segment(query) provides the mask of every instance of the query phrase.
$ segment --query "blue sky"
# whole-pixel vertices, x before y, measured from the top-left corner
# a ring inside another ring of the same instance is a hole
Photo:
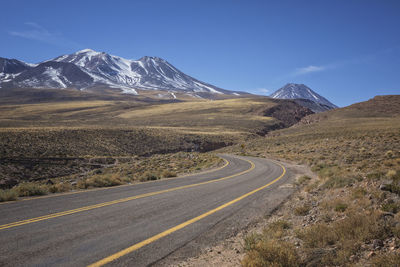
[[[157,56],[165,59],[184,72],[201,80],[226,89],[247,91],[259,94],[269,94],[289,82],[304,83],[339,106],[343,106],[366,100],[380,94],[400,94],[400,1],[379,0],[293,1],[182,0],[112,1],[27,1],[14,0],[2,2],[0,21],[0,56],[34,63],[86,48],[109,53],[131,59],[137,59],[143,56]]]

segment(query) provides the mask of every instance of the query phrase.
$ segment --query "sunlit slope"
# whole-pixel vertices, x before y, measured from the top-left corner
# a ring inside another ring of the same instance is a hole
[[[66,128],[77,127],[81,128],[112,127],[152,127],[173,128],[177,130],[210,133],[220,133],[224,132],[235,133],[265,133],[270,128],[281,128],[283,124],[281,120],[276,118],[269,110],[283,104],[288,105],[287,112],[290,118],[290,113],[302,108],[292,102],[284,100],[272,100],[268,98],[254,97],[256,98],[243,98],[219,100],[202,100],[170,103],[158,102],[152,102],[140,100],[135,101],[103,100],[73,101],[34,104],[12,105],[4,104],[0,106],[0,126],[4,128],[23,127],[57,127]]]

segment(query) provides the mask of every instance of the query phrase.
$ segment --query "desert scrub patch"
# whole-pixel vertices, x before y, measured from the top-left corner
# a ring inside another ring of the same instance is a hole
[[[365,176],[369,179],[375,180],[375,179],[377,180],[382,178],[382,176],[383,178],[385,174],[383,172],[379,171],[374,171],[369,173]]]
[[[32,196],[45,195],[48,193],[48,189],[46,185],[40,185],[36,183],[30,182],[24,182],[26,183],[22,183],[12,189],[15,189],[18,194],[18,196],[22,197],[27,196]]]
[[[0,202],[10,201],[17,200],[18,196],[18,194],[15,189],[8,189],[4,190],[0,190]]]
[[[176,177],[177,175],[177,173],[169,170],[165,170],[162,172],[162,176],[163,178],[167,178]]]
[[[388,191],[392,193],[394,193],[400,196],[400,185],[396,183],[391,183],[393,184],[388,184],[384,186],[383,190]]]
[[[386,175],[389,179],[393,179],[397,174],[398,173],[394,170],[389,170],[386,174]]]
[[[305,243],[305,246],[311,248],[323,247],[333,245],[337,241],[337,237],[336,235],[330,228],[327,224],[323,223],[319,223],[319,224],[314,225],[306,229],[302,232],[298,232],[298,238],[302,239]]]
[[[274,240],[263,240],[257,242],[251,249],[247,251],[241,263],[244,267],[263,266],[300,266],[300,258],[294,246],[290,243],[282,241]]]
[[[317,189],[320,184],[320,181],[316,181],[310,184],[306,185],[305,190],[306,192],[310,192],[316,189]]]
[[[306,175],[304,175],[300,177],[299,178],[296,183],[299,185],[302,185],[308,183],[308,181],[312,180],[310,179],[312,178]]]
[[[304,216],[308,214],[311,208],[310,205],[306,204],[305,205],[299,206],[294,209],[294,214],[298,216]]]
[[[244,238],[243,249],[246,251],[250,251],[254,249],[255,249],[256,244],[261,240],[261,235],[253,232],[254,233],[247,234]]]
[[[143,174],[140,178],[139,180],[143,182],[145,181],[149,181],[158,180],[159,178],[160,177],[156,174],[148,171],[144,173]]]
[[[346,203],[337,203],[334,209],[336,212],[342,212],[346,211],[346,210],[348,206]]]
[[[394,180],[392,181],[400,182],[400,171],[398,170],[389,170],[386,175],[389,179]]]
[[[382,208],[381,206],[382,211],[394,213],[395,214],[400,211],[400,204],[393,201],[390,202],[382,204]]]
[[[271,222],[267,227],[263,229],[263,236],[266,238],[280,238],[284,236],[286,234],[287,230],[291,228],[291,224],[288,221],[284,220],[278,220],[274,222]]]
[[[49,186],[48,189],[50,193],[67,192],[71,190],[72,188],[71,184],[69,183],[62,183],[64,182],[52,185]]]
[[[379,267],[386,267],[399,266],[400,260],[400,254],[396,253],[390,253],[388,254],[381,254],[374,257],[373,257],[371,262],[372,264],[372,266]]]
[[[101,187],[108,187],[115,186],[123,184],[122,183],[121,179],[116,175],[107,174],[104,174],[100,175],[96,175],[89,178],[81,182],[79,185],[82,188]]]
[[[394,154],[392,150],[388,150],[387,152],[386,150],[385,157],[388,158],[393,158]]]
[[[358,188],[357,188],[353,190],[352,191],[352,198],[355,199],[359,199],[364,197],[367,193],[367,192],[364,188],[360,187]]]
[[[392,231],[382,220],[378,212],[366,213],[368,214],[361,213],[351,214],[341,220],[332,222],[329,225],[325,223],[319,223],[310,227],[299,233],[298,237],[302,239],[304,242],[305,247],[315,250],[334,246],[336,248],[335,255],[327,254],[320,261],[326,265],[342,265],[347,262],[349,257],[361,249],[361,244],[365,242],[369,242],[374,239],[383,239],[391,235]]]
[[[335,176],[328,178],[322,186],[324,189],[341,188],[352,184],[357,180],[353,177],[346,177],[338,176]]]

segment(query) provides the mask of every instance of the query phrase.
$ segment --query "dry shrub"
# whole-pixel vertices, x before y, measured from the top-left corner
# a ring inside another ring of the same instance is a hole
[[[364,197],[367,193],[367,191],[363,188],[359,187],[361,188],[357,188],[352,191],[352,198],[355,199],[360,199]]]
[[[392,150],[388,150],[385,154],[385,157],[390,158],[391,158],[395,155],[394,154]]]
[[[372,266],[379,267],[398,267],[400,264],[400,254],[396,254],[394,253],[392,254],[378,255],[372,259]]]
[[[376,238],[384,238],[387,234],[387,230],[381,220],[377,211],[371,214],[351,214],[342,220],[336,221],[329,226],[323,223],[315,225],[304,231],[302,238],[305,242],[306,246],[313,247],[331,245],[346,240],[353,240],[355,243],[359,241],[365,241]]]
[[[262,236],[259,234],[255,233],[251,233],[247,235],[246,235],[244,239],[244,243],[243,247],[245,251],[250,251],[254,249],[255,249],[256,245],[260,240],[261,242]]]
[[[302,176],[297,180],[297,184],[302,185],[307,183],[307,182],[311,180],[311,177],[304,175]]]
[[[389,170],[386,175],[388,178],[393,179],[396,175],[397,174],[395,170]]]
[[[306,204],[306,205],[296,207],[294,211],[294,214],[298,216],[303,216],[307,215],[310,210],[310,206]]]
[[[167,178],[176,177],[177,175],[177,173],[169,170],[164,170],[162,173],[162,177]]]
[[[48,192],[48,190],[46,186],[44,185],[40,185],[35,183],[31,183],[27,182],[29,183],[22,183],[15,187],[16,192],[17,190],[18,196],[24,197],[22,196],[27,196],[46,195]]]
[[[274,240],[266,240],[257,242],[253,248],[247,252],[241,263],[244,266],[252,267],[265,266],[279,267],[282,266],[299,266],[300,264],[299,257],[296,250],[293,245],[287,242]]]
[[[386,203],[382,204],[382,208],[381,209],[386,212],[390,212],[395,214],[400,211],[400,205],[399,203],[389,202],[390,203]]]
[[[336,212],[343,212],[347,209],[348,205],[344,203],[340,203],[336,204],[336,205],[334,209]]]
[[[323,185],[324,190],[325,189],[338,188],[342,188],[349,185],[354,183],[356,180],[355,178],[351,177],[334,176],[329,178],[328,179]]]
[[[66,192],[71,191],[72,187],[71,184],[67,183],[57,183],[59,184],[51,185],[49,188],[49,192],[54,193],[62,192]]]
[[[263,234],[264,238],[279,238],[283,237],[286,233],[287,230],[291,228],[291,224],[285,220],[278,220],[274,222],[273,222],[268,225],[268,227],[263,230]]]
[[[148,171],[146,171],[140,178],[139,180],[143,182],[143,181],[147,181],[158,180],[159,178],[160,177],[156,174]]]
[[[392,229],[389,228],[380,217],[379,212],[374,212],[370,214],[365,214],[359,213],[355,214],[351,214],[347,217],[341,220],[333,222],[329,225],[325,223],[319,223],[310,227],[298,235],[304,242],[305,247],[311,248],[311,251],[334,246],[335,248],[335,253],[328,253],[320,258],[320,263],[325,265],[341,265],[347,262],[349,257],[354,254],[359,250],[362,243],[368,241],[375,239],[383,239],[392,234]]]
[[[115,175],[106,174],[104,175],[97,175],[90,177],[92,178],[87,179],[83,182],[81,182],[79,186],[82,186],[83,188],[96,187],[107,187],[120,185],[123,183],[122,182],[119,177]]]
[[[0,202],[16,200],[18,197],[18,195],[15,189],[7,189],[5,190],[0,190]]]

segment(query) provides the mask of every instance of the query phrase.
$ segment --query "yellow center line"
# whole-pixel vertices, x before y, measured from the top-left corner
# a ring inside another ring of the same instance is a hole
[[[99,188],[82,190],[73,192],[59,193],[51,195],[41,196],[32,197],[26,198],[19,200],[20,201],[28,201],[46,198],[57,197],[82,193],[97,191],[112,189],[121,187],[136,186],[140,184],[150,183],[154,183],[162,181],[166,181],[164,180],[156,180],[154,181],[150,181],[142,182],[134,184],[128,184],[113,186],[111,187]],[[224,162],[226,163],[222,166],[209,170],[207,170],[202,172],[190,174],[185,174],[181,176],[173,178],[168,178],[168,180],[173,180],[182,178],[190,176],[208,174],[206,173],[215,172],[224,168],[228,166],[230,163],[229,161],[223,158]],[[0,202],[0,205],[9,204],[19,202],[18,201],[14,201]]]
[[[285,175],[286,171],[285,167],[281,164],[277,163],[283,170],[281,175],[269,183],[256,189],[241,196],[218,207],[209,211],[189,220],[167,230],[151,237],[145,240],[131,246],[118,252],[103,259],[92,264],[88,265],[88,267],[99,267],[109,263],[119,258],[135,251],[147,245],[173,233],[183,228],[217,212],[227,207],[232,205],[249,196],[254,194],[259,191],[262,190],[278,181]]]
[[[27,224],[41,221],[63,216],[94,209],[108,206],[116,204],[122,203],[133,200],[165,193],[184,189],[212,183],[224,180],[238,176],[249,172],[255,168],[254,163],[248,160],[243,159],[251,164],[250,168],[244,171],[228,176],[208,181],[199,183],[182,186],[172,188],[138,195],[106,202],[74,209],[42,216],[28,219],[10,223],[2,225],[0,225],[0,230],[10,228]]]

